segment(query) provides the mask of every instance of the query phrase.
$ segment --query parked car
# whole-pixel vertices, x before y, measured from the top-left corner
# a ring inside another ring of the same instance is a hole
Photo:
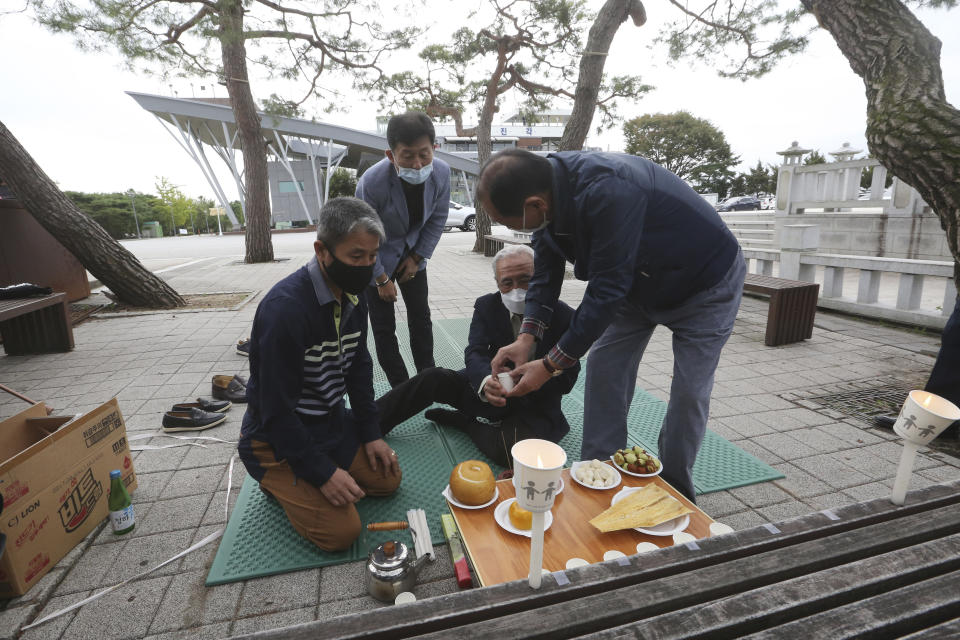
[[[760,200],[754,196],[734,196],[726,199],[717,206],[717,212],[740,211],[744,211],[761,210],[761,205]]]
[[[476,227],[476,215],[475,208],[466,206],[450,201],[448,216],[444,230],[448,231],[455,227],[465,231],[474,231]]]

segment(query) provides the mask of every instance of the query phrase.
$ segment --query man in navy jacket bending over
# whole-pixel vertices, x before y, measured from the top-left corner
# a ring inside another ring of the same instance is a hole
[[[670,397],[658,443],[664,478],[692,501],[695,497],[692,468],[705,431],[714,376],[722,348],[731,333],[741,298],[745,264],[739,245],[712,207],[677,176],[643,157],[609,153],[563,152],[541,157],[518,149],[496,153],[481,170],[476,195],[492,219],[513,229],[532,231],[537,266],[526,297],[524,319],[518,340],[500,350],[492,363],[494,372],[505,370],[508,361],[515,365],[516,387],[507,398],[528,394],[573,365],[589,350],[586,379],[582,459],[604,459],[627,443],[626,417],[633,395],[640,361],[655,326],[666,325],[673,334],[674,368]],[[568,330],[542,359],[530,361],[529,350],[549,324],[562,286],[566,261],[574,264],[574,276],[589,283]]]
[[[381,437],[373,390],[372,361],[367,350],[367,307],[361,294],[370,281],[384,229],[372,207],[355,198],[335,198],[320,209],[314,257],[303,267],[276,284],[263,299],[256,312],[251,336],[250,377],[247,388],[248,407],[243,420],[238,448],[243,464],[265,492],[278,500],[295,530],[322,549],[330,551],[347,549],[361,532],[361,522],[354,504],[366,495],[390,495],[402,479],[396,454]],[[345,408],[344,395],[349,395],[351,408]]]

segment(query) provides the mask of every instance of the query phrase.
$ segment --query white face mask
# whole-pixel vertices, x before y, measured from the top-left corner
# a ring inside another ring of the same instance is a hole
[[[411,184],[416,185],[422,184],[428,179],[432,172],[432,163],[425,165],[419,169],[408,168],[396,166],[399,178]]]
[[[517,287],[506,293],[501,293],[502,302],[507,309],[512,313],[523,315],[524,312],[525,300],[527,290]]]
[[[523,210],[522,227],[518,230],[525,233],[533,233],[542,229],[549,225],[550,221],[545,218],[542,223],[538,226],[534,228],[527,228],[525,220],[525,209]]]

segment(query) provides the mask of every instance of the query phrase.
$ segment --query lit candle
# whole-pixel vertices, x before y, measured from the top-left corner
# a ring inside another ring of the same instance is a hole
[[[541,587],[544,532],[544,513],[551,509],[560,483],[562,468],[566,460],[566,454],[561,447],[550,441],[539,439],[528,439],[517,442],[511,449],[514,465],[514,485],[517,492],[517,502],[521,508],[532,512],[530,569],[528,581],[531,587],[535,589]]]
[[[913,390],[909,394],[894,425],[894,431],[904,438],[903,448],[890,500],[897,505],[904,504],[916,454],[919,447],[928,444],[953,422],[960,419],[960,408],[944,398],[925,391]]]

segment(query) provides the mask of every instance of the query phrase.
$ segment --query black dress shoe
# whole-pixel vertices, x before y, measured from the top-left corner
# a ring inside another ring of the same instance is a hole
[[[193,408],[188,411],[169,411],[164,414],[162,421],[163,432],[200,431],[217,425],[222,423],[226,420],[226,416],[221,413],[208,412],[197,408]]]
[[[246,387],[241,380],[238,380],[236,376],[220,375],[214,375],[212,379],[212,397],[219,400],[226,400],[235,403],[246,403]]]
[[[214,412],[223,413],[232,406],[232,402],[228,400],[207,400],[203,398],[197,398],[195,403],[180,403],[176,404],[172,407],[172,411],[188,411],[193,408],[198,408],[208,412]]]
[[[874,416],[873,421],[875,426],[886,429],[890,429],[892,430],[897,418],[893,416]]]

